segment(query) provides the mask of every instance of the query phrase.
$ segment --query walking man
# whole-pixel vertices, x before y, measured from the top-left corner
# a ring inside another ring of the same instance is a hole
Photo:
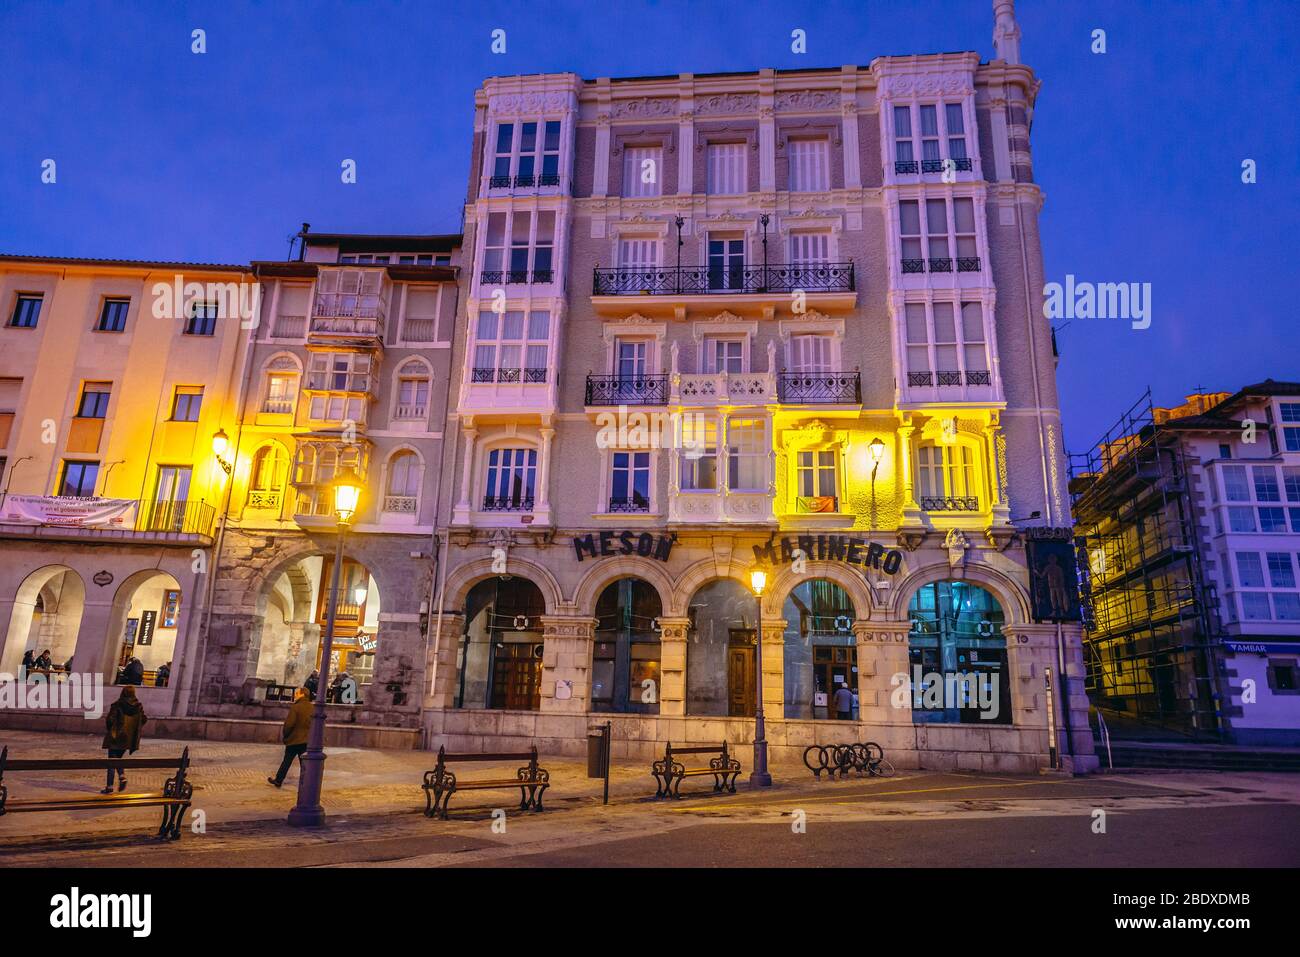
[[[285,746],[283,759],[276,776],[267,778],[267,782],[278,788],[282,787],[285,778],[295,758],[299,758],[306,750],[314,706],[308,690],[303,686],[295,691],[294,699],[282,729],[282,739]]]
[[[848,686],[841,681],[837,686],[833,696],[837,720],[852,720],[853,695]]]

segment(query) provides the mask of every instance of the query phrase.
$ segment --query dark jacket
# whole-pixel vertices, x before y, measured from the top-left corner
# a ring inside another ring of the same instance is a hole
[[[128,685],[141,685],[143,681],[143,676],[144,670],[142,662],[136,658],[132,658],[123,669],[121,683]]]
[[[133,698],[121,697],[111,705],[105,717],[106,731],[102,745],[103,749],[124,749],[132,754],[138,749],[143,725],[148,721],[140,702]]]
[[[284,745],[303,745],[307,743],[314,708],[314,704],[310,697],[305,696],[292,703],[283,727],[282,737]]]

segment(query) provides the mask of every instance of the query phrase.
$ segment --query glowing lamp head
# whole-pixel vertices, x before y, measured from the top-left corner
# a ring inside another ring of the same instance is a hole
[[[756,596],[761,596],[766,585],[767,581],[767,574],[764,569],[756,567],[750,570],[750,576],[751,587]]]
[[[359,606],[364,603],[368,594],[368,584],[359,584],[354,587],[353,593],[354,603]]]
[[[878,437],[874,437],[869,444],[869,449],[871,457],[874,463],[879,464],[883,457],[885,450],[885,443]]]
[[[229,439],[227,434],[223,429],[219,429],[212,437],[212,447],[214,454],[218,457],[224,456],[229,447]]]
[[[361,492],[361,482],[359,477],[353,469],[348,468],[340,471],[333,480],[332,486],[334,498],[334,510],[340,523],[348,523],[356,512]]]

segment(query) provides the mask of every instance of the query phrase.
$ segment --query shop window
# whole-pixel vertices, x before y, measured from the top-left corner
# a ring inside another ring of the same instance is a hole
[[[1002,633],[1004,615],[999,603],[989,592],[967,581],[949,579],[920,586],[909,603],[910,628],[909,643],[911,705],[914,723],[965,723],[1010,724],[1012,720],[1009,673],[1006,640]]]
[[[465,600],[465,629],[458,653],[457,667],[458,683],[454,707],[467,709],[539,710],[543,638],[541,618],[545,613],[545,602],[539,589],[528,580],[513,576],[490,578],[473,586]]]
[[[785,703],[784,714],[787,719],[837,719],[840,715],[840,705],[850,703],[850,718],[858,718],[858,692],[856,643],[851,627],[856,615],[851,599],[840,585],[823,579],[815,579],[801,583],[792,590],[784,603],[782,616],[787,623],[783,641]],[[847,689],[849,696],[835,697],[841,687]]]
[[[597,620],[592,670],[591,710],[621,713],[658,714],[660,693],[660,651],[659,618],[662,612],[661,600],[655,588],[643,580],[628,578],[614,582],[604,589],[597,602],[595,614]]]

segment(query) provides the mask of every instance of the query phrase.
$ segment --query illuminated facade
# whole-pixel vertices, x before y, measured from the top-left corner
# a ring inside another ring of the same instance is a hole
[[[214,448],[214,435],[235,433],[237,376],[245,328],[256,315],[255,287],[249,267],[2,256],[0,267],[0,503],[0,672],[15,674],[29,651],[37,658],[48,649],[53,670],[101,673],[111,685],[131,654],[143,665],[141,699],[151,714],[175,713],[192,683],[201,616],[226,475]]]
[[[430,743],[466,748],[486,736],[577,750],[593,717],[610,720],[627,756],[646,756],[662,741],[751,740],[759,624],[767,734],[776,755],[796,758],[811,742],[878,740],[900,765],[1027,771],[1047,763],[1046,670],[1058,671],[1056,627],[1031,621],[1025,554],[1015,523],[1069,526],[1050,328],[1041,315],[1042,265],[1027,135],[1038,80],[1018,60],[1018,31],[1007,3],[998,3],[997,60],[983,63],[975,53],[879,58],[866,67],[592,81],[565,74],[488,79],[477,94],[461,327],[455,345],[448,478],[439,509],[440,544],[424,723]],[[921,702],[896,689],[917,665],[926,673],[996,675],[997,697],[981,717],[968,701]],[[1079,680],[1068,703],[1076,767],[1094,766]],[[771,570],[761,609],[745,583],[756,559]],[[1082,678],[1077,625],[1062,635],[1072,677]],[[847,721],[834,723],[840,681],[856,694]]]

